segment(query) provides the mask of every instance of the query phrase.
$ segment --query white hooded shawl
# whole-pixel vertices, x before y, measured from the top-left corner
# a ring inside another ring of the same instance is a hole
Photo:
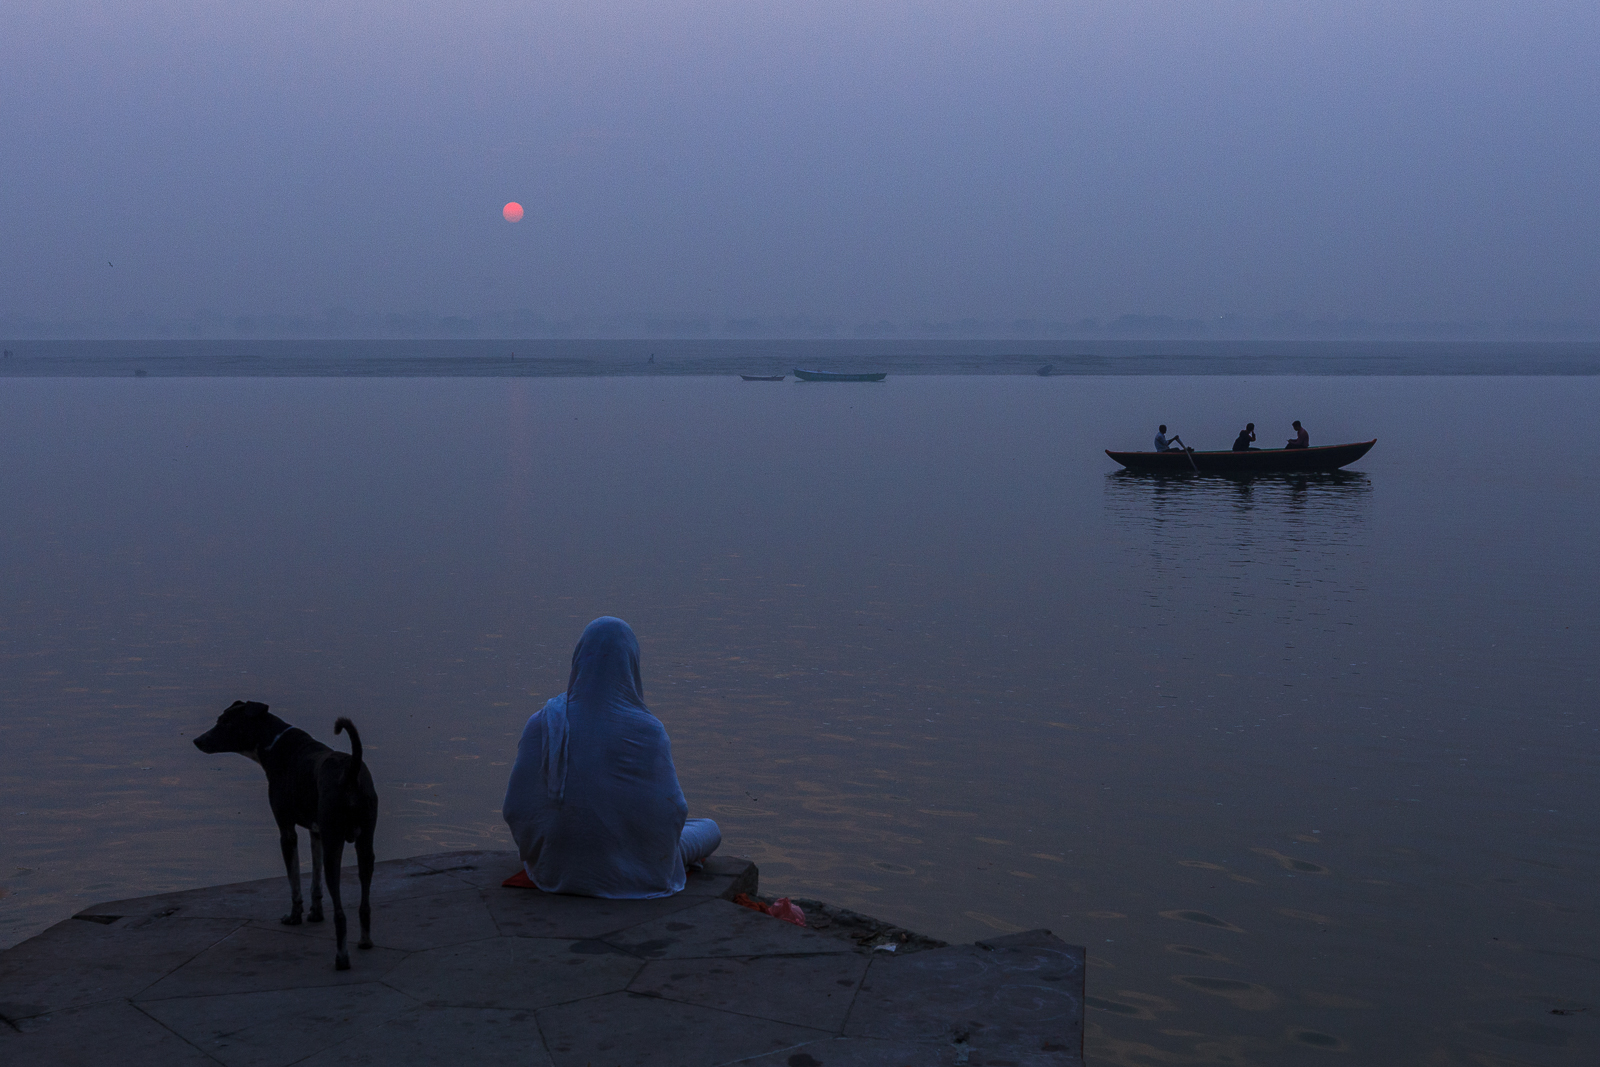
[[[503,807],[503,816],[515,838],[527,875],[541,891],[621,899],[664,897],[682,890],[686,879],[678,848],[688,809],[675,772],[666,730],[643,704],[637,639],[622,619],[602,617],[587,626],[574,652],[567,692],[548,701],[527,723],[520,740]]]

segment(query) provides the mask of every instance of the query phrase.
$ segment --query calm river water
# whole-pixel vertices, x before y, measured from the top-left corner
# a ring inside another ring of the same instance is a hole
[[[878,387],[743,383],[731,378],[449,379],[10,379],[0,391],[0,946],[13,944],[94,900],[281,874],[261,771],[242,757],[204,757],[188,743],[234,698],[256,698],[329,742],[336,715],[358,722],[383,799],[379,857],[511,844],[497,812],[516,737],[528,715],[561,687],[582,625],[600,613],[626,617],[642,640],[646,698],[668,728],[692,812],[721,822],[728,850],[757,860],[764,891],[825,898],[951,941],[1040,926],[1090,947],[1090,1055],[1101,1064],[1293,1063],[1574,1064],[1600,1061],[1600,814],[1596,667],[1600,467],[1588,460],[1600,377],[1017,377],[897,377]],[[1247,419],[1275,446],[1298,417],[1318,443],[1379,438],[1354,473],[1292,480],[1152,479],[1119,473],[1102,448],[1144,448],[1161,421],[1198,447],[1225,447]]]

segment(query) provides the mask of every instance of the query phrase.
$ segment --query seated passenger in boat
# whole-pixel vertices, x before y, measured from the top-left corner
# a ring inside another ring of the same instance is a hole
[[[1252,445],[1256,438],[1253,422],[1248,424],[1240,433],[1233,444],[1232,449],[1236,451],[1252,450]]]
[[[666,897],[684,889],[687,869],[711,855],[721,842],[719,827],[710,819],[687,819],[687,805],[676,774],[666,729],[643,703],[639,645],[630,627],[620,619],[605,616],[588,624],[574,652],[567,690],[530,718],[522,734],[504,802],[503,815],[512,832],[528,878],[545,892],[618,899]]]
[[[1306,429],[1303,428],[1299,420],[1295,420],[1292,425],[1297,432],[1297,437],[1286,442],[1285,448],[1291,449],[1296,448],[1305,448],[1309,447],[1309,435]]]

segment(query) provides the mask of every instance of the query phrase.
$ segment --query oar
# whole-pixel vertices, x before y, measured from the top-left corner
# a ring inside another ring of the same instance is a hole
[[[1189,460],[1193,469],[1194,473],[1199,473],[1198,467],[1193,458],[1192,450],[1182,443],[1180,435],[1174,434],[1173,440],[1177,442],[1183,449],[1184,453]]]

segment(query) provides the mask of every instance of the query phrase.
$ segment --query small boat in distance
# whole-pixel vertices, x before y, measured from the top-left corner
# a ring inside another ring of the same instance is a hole
[[[1108,456],[1127,469],[1146,472],[1232,474],[1328,471],[1339,469],[1361,458],[1375,445],[1374,441],[1290,449],[1253,449],[1246,451],[1214,451],[1124,452],[1105,450]]]
[[[812,371],[807,371],[796,368],[793,372],[796,378],[803,381],[832,382],[882,382],[886,377],[886,373],[843,373]]]
[[[780,382],[786,380],[786,375],[781,374],[772,376],[754,376],[741,374],[740,377],[745,381],[759,381]]]

